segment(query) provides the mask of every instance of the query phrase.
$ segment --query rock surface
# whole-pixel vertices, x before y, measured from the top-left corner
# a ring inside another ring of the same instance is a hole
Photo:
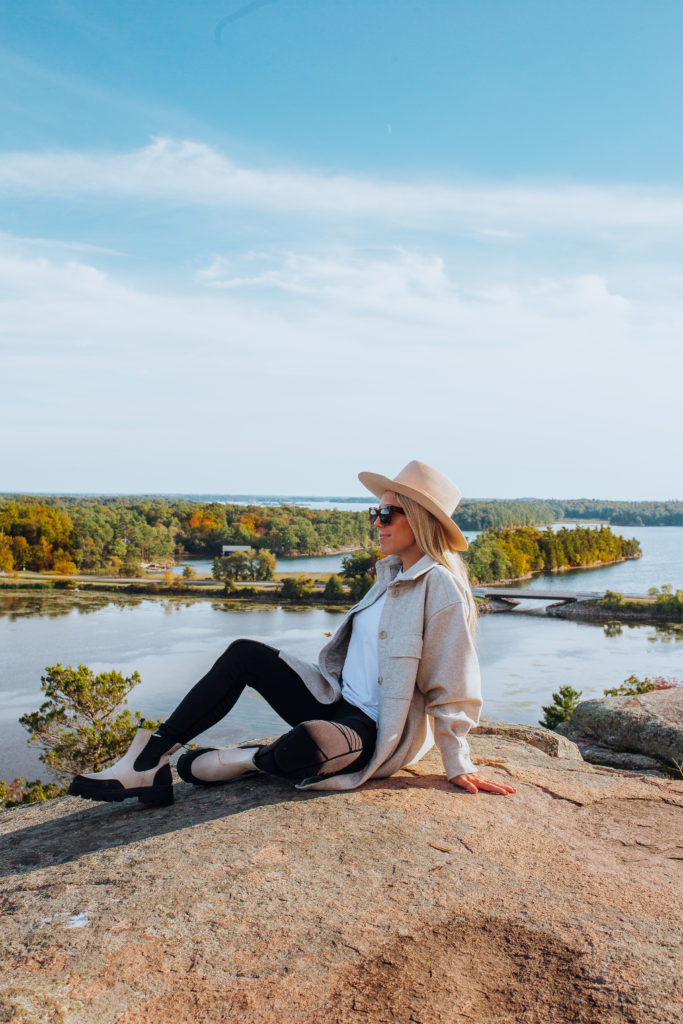
[[[4,968],[0,985],[0,1021],[30,1024],[226,1024],[236,1022],[339,1024],[678,1024],[683,1017],[681,891],[680,827],[683,783],[595,768],[577,759],[553,757],[512,736],[491,733],[472,736],[473,757],[485,774],[516,786],[516,796],[468,795],[447,783],[435,752],[412,769],[348,793],[303,793],[266,776],[205,790],[178,783],[174,806],[149,810],[132,801],[119,805],[91,804],[70,797],[0,813]]]
[[[683,765],[683,686],[671,689],[627,696],[605,697],[580,702],[575,709],[563,735],[578,742],[581,747],[581,737],[591,737],[602,745],[615,751],[623,751]]]
[[[556,732],[563,736],[568,738],[575,744],[583,759],[589,763],[634,771],[641,773],[656,774],[662,777],[667,777],[660,759],[650,757],[646,755],[613,749],[599,742],[592,737],[577,732],[572,729],[569,722],[562,722],[556,728]]]
[[[510,723],[499,721],[482,719],[477,727],[471,731],[471,735],[480,735],[503,736],[524,742],[542,751],[550,756],[575,760],[581,760],[582,756],[577,744],[564,734],[538,726]]]

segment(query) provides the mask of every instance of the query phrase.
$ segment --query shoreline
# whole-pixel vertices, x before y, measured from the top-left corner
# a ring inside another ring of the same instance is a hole
[[[592,601],[576,601],[574,602],[563,602],[547,606],[545,613],[547,617],[569,620],[606,623],[615,622],[623,623],[634,622],[657,624],[668,623],[676,624],[683,621],[683,611],[678,613],[668,610],[657,610],[657,606],[653,604],[639,608],[635,607],[611,608],[597,604]]]
[[[628,561],[642,558],[642,551],[634,555],[624,556],[614,560],[593,562],[580,566],[559,566],[554,568],[538,570],[531,570],[522,576],[496,581],[492,583],[478,583],[472,585],[476,587],[490,587],[507,586],[528,580],[538,576],[568,572],[583,572],[615,565]]]
[[[196,600],[212,600],[237,607],[270,605],[291,608],[317,608],[343,611],[353,607],[353,600],[324,601],[321,584],[311,596],[288,600],[282,598],[278,581],[244,581],[237,583],[235,591],[225,595],[223,584],[208,578],[183,584],[180,577],[170,586],[159,580],[114,577],[94,579],[84,576],[61,576],[42,574],[34,574],[22,579],[0,574],[0,594],[62,593],[105,594],[156,599],[178,598]],[[623,621],[654,621],[677,621],[670,613],[653,613],[651,608],[640,610],[626,607],[622,610],[597,606],[586,600],[548,605],[545,613],[547,617],[592,621]],[[523,576],[474,586],[503,587],[549,573],[557,573],[571,571],[582,572],[617,564],[642,557],[642,552],[611,561],[594,563],[584,566],[563,566],[548,570],[531,571]],[[508,612],[514,609],[505,599],[475,597],[478,613],[482,615]],[[321,578],[333,574],[320,574]],[[247,592],[241,597],[240,590]]]

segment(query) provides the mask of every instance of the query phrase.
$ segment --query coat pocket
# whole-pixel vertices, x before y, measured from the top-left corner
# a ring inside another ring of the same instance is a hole
[[[421,634],[403,634],[393,637],[390,641],[388,647],[388,653],[390,658],[411,658],[420,659],[422,652],[423,642],[423,638]]]

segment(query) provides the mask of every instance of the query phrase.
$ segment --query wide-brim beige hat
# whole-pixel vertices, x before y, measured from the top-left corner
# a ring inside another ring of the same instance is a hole
[[[437,470],[417,460],[412,460],[393,479],[376,473],[362,472],[358,474],[358,478],[365,487],[379,499],[388,490],[408,496],[430,512],[445,528],[455,550],[466,550],[468,543],[459,527],[454,523],[451,517],[461,499],[461,492],[446,476]]]

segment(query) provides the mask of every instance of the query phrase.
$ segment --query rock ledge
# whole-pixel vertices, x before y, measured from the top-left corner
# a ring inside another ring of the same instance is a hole
[[[472,736],[473,757],[485,774],[516,786],[515,797],[470,796],[447,783],[435,753],[410,770],[349,793],[302,793],[266,776],[204,791],[178,783],[174,806],[149,811],[137,804],[99,805],[68,798],[0,813],[4,970],[0,984],[0,1021],[27,1024],[223,1024],[235,1022],[330,1024],[501,1024],[678,1024],[683,1016],[681,892],[682,847],[675,845],[683,800],[683,784],[591,766],[571,756],[552,756],[495,722],[495,730]]]

